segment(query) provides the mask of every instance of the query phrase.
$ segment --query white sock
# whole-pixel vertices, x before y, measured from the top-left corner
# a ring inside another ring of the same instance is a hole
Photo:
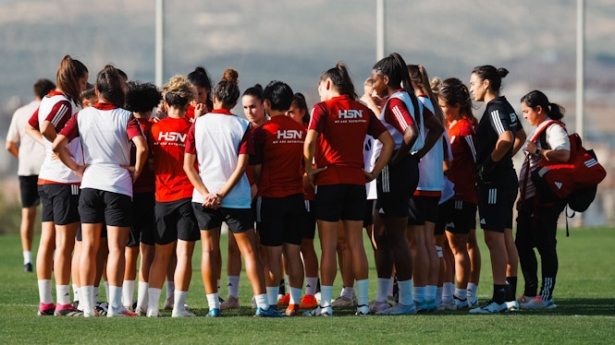
[[[148,311],[153,310],[158,311],[159,309],[159,301],[162,289],[154,288],[149,287],[148,290]]]
[[[45,280],[38,280],[39,295],[40,301],[41,303],[45,304],[49,304],[53,303],[53,299],[51,291],[52,287],[51,282],[51,280]]]
[[[265,310],[269,309],[270,305],[268,302],[268,299],[267,294],[259,294],[261,295],[256,295],[254,296],[257,307],[263,309],[261,310]],[[277,296],[277,290],[276,292],[276,298]]]
[[[228,276],[228,295],[235,298],[238,298],[238,293],[240,276]]]
[[[454,300],[453,299],[454,285],[452,282],[446,282],[443,284],[443,288],[442,299],[443,303],[449,303]]]
[[[414,295],[414,299],[418,302],[421,303],[426,301],[426,287],[424,286],[420,287],[414,287],[413,291]]]
[[[368,297],[369,284],[369,280],[368,279],[365,279],[361,280],[357,280],[356,283],[358,294],[358,302],[357,300],[358,306],[363,306],[363,305],[367,306],[369,302]]]
[[[143,282],[139,281],[138,286],[137,306],[141,308],[142,310],[146,311],[148,306],[148,302],[149,296],[148,292],[149,284],[148,282]]]
[[[390,283],[390,279],[388,278],[378,278],[377,281],[377,292],[376,299],[374,299],[378,302],[386,302],[387,300],[387,295],[389,288]]]
[[[208,306],[210,310],[215,309],[220,309],[220,305],[219,296],[217,292],[215,293],[205,295],[207,296]]]
[[[394,286],[394,282],[395,278],[393,277],[391,277],[389,281],[389,285],[387,293],[387,296],[393,296],[394,292],[393,294]]]
[[[426,288],[426,295],[425,300],[428,301],[434,301],[436,296],[436,292],[437,286],[433,285],[427,285]]]
[[[411,279],[404,281],[399,281],[398,279],[399,297],[399,304],[402,304],[407,306],[411,306],[414,304],[413,291],[413,286],[412,279]]]
[[[107,302],[110,306],[110,296],[109,283],[108,281],[104,281],[105,294],[106,296]]]
[[[475,284],[470,282],[467,286],[467,296],[468,300],[477,300],[477,293],[478,285]]]
[[[278,287],[279,286],[271,287],[267,286],[266,289],[268,299],[268,303],[271,305],[277,305]]]
[[[78,284],[72,284],[73,294],[73,301],[79,301],[79,292],[80,288],[76,285]]]
[[[167,281],[166,284],[166,299],[169,299],[174,297],[174,293],[175,287],[174,281]]]
[[[84,315],[89,316],[94,316],[94,308],[95,304],[94,299],[94,286],[81,286],[80,289],[80,299],[79,304],[80,308],[84,311]]]
[[[30,251],[23,251],[24,264],[32,263],[32,252]]]
[[[317,283],[318,277],[306,277],[306,295],[315,295],[317,286]]]
[[[454,295],[458,298],[463,300],[465,296],[466,299],[467,297],[467,289],[463,289],[457,288],[456,287]]]
[[[100,286],[96,287],[93,287],[93,298],[94,306],[98,303],[100,290]]]
[[[118,312],[122,310],[122,287],[114,286],[109,286],[109,292],[110,294],[108,299],[109,309],[109,310],[114,312]]]
[[[321,306],[323,307],[327,307],[331,306],[332,295],[333,293],[333,286],[327,286],[321,285]]]
[[[443,287],[437,287],[436,294],[436,304],[438,305],[442,304],[442,299]]]
[[[187,298],[188,291],[182,291],[176,290],[175,293],[175,297],[173,310],[176,311],[181,311],[185,310],[185,309],[184,305]]]
[[[347,298],[352,299],[356,296],[354,286],[349,286],[351,287],[343,287],[343,289],[341,295],[342,296]]]
[[[133,280],[124,280],[122,290],[122,303],[127,309],[132,310],[134,291],[135,285],[135,281]]]
[[[300,303],[301,296],[302,290],[301,288],[296,288],[290,287],[290,302],[289,304],[299,305]]]
[[[56,285],[56,292],[57,304],[59,305],[63,305],[70,304],[70,286],[68,285]]]

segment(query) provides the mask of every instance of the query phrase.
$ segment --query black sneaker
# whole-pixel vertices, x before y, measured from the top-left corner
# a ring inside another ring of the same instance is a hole
[[[95,309],[99,316],[107,316],[108,310],[108,305],[105,303],[100,303],[100,302],[96,304]]]
[[[73,307],[73,306],[69,304],[65,306],[64,307],[63,305],[61,309],[56,307],[55,312],[55,316],[83,316],[83,312]]]
[[[33,272],[33,267],[32,263],[26,263],[25,265],[24,263],[23,271],[26,272]]]

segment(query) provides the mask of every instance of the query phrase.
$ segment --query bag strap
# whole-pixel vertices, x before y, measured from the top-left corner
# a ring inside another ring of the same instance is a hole
[[[565,125],[561,122],[556,120],[549,120],[547,123],[538,127],[531,140],[531,141],[535,143],[536,141],[543,132],[553,124],[556,123],[558,124],[567,132]]]

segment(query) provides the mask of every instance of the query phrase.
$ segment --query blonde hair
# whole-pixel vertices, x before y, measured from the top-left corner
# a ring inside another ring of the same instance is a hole
[[[172,77],[169,81],[163,88],[166,92],[164,97],[165,101],[169,106],[177,108],[185,108],[189,103],[197,98],[197,94],[195,89],[186,77],[182,75],[177,75]]]

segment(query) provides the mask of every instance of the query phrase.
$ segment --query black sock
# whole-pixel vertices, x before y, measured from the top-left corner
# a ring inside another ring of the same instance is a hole
[[[494,284],[493,287],[493,299],[492,297],[493,302],[495,302],[499,304],[505,303],[506,299],[506,294],[507,288],[506,290],[506,285],[500,285]]]
[[[515,277],[507,277],[506,280],[508,284],[507,283],[506,301],[514,301],[516,298],[517,278],[516,275]]]
[[[285,282],[283,278],[280,282],[278,292],[278,294],[282,295],[286,295],[285,284]]]
[[[316,292],[317,293],[321,292],[321,287],[320,280],[318,277],[317,281],[317,285]]]

